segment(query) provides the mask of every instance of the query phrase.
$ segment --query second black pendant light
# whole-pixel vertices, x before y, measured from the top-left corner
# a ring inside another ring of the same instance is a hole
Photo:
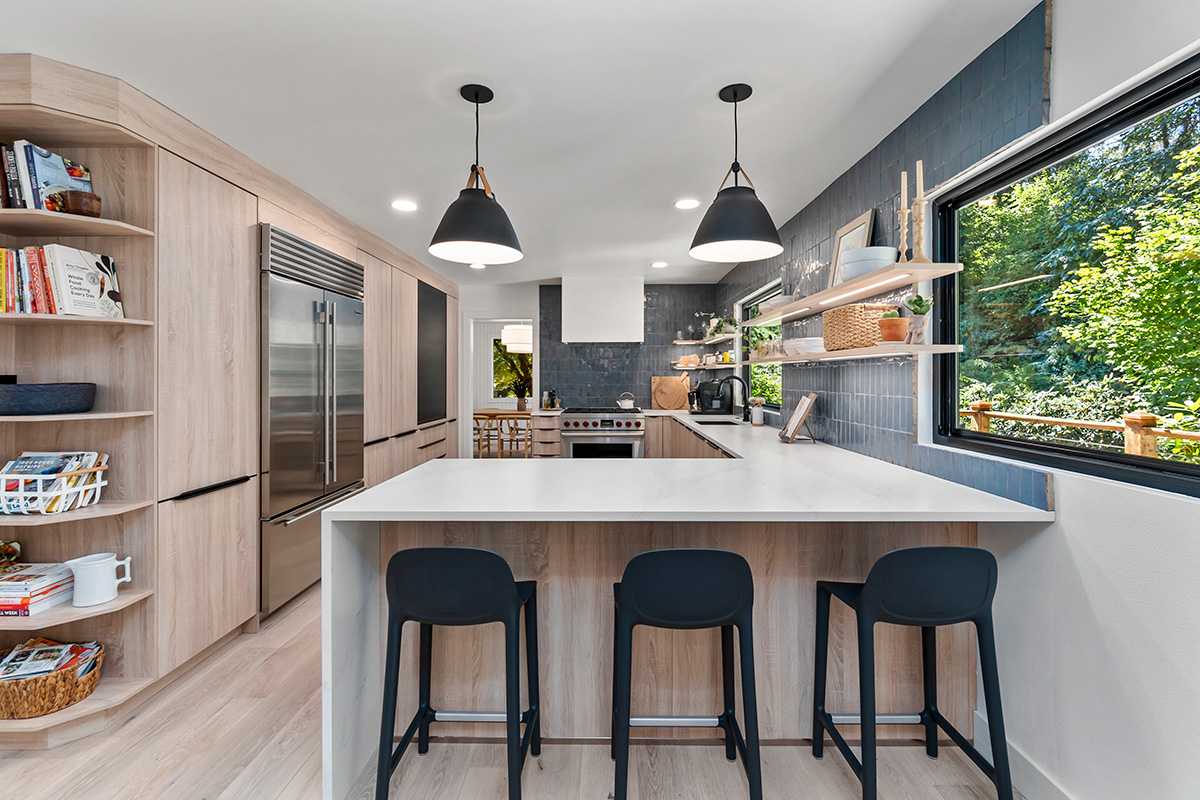
[[[460,95],[475,106],[475,159],[471,166],[467,185],[447,209],[434,234],[428,249],[434,257],[465,264],[506,264],[518,261],[524,256],[517,237],[508,216],[496,199],[483,168],[479,163],[479,106],[493,100],[494,94],[490,88],[475,83],[460,87]]]
[[[696,232],[688,254],[695,259],[708,262],[733,263],[761,260],[780,254],[783,250],[778,232],[766,208],[758,198],[749,175],[743,170],[738,160],[738,126],[737,115],[738,103],[748,98],[753,90],[748,84],[732,84],[721,89],[718,96],[723,101],[734,105],[734,159],[722,182],[714,201],[706,212]],[[732,173],[734,186],[724,187],[725,182]],[[740,178],[744,176],[748,186],[740,186]]]

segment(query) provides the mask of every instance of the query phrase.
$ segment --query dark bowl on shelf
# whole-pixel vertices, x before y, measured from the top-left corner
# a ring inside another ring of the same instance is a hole
[[[102,203],[101,198],[93,193],[76,190],[65,190],[54,194],[55,202],[60,208],[54,209],[63,213],[100,218]]]
[[[0,384],[0,415],[11,416],[45,415],[83,413],[90,412],[95,403],[96,383],[48,383],[46,384]]]

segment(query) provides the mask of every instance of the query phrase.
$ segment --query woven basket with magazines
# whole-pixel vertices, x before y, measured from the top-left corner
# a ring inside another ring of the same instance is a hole
[[[93,693],[99,681],[104,658],[104,651],[102,646],[95,658],[95,666],[79,678],[76,668],[67,668],[23,679],[0,680],[0,719],[27,719],[43,716],[66,708],[85,699]]]
[[[899,310],[894,304],[867,303],[846,305],[822,312],[824,348],[831,351],[875,346],[881,341],[879,320],[885,312]]]

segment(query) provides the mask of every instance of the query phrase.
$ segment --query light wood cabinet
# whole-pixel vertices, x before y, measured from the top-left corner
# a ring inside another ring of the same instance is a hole
[[[401,270],[394,270],[392,277],[392,298],[393,344],[392,363],[395,370],[394,377],[395,396],[393,400],[397,409],[397,434],[413,431],[417,425],[417,278]]]
[[[648,458],[665,458],[663,445],[664,431],[664,423],[673,421],[668,418],[647,416],[644,421],[645,429],[643,444],[643,457]]]
[[[393,477],[409,470],[426,460],[418,455],[424,451],[418,449],[418,432],[411,432],[374,443],[364,449],[365,482],[367,487],[375,486]],[[435,447],[443,441],[439,439],[434,442]]]
[[[167,151],[160,150],[159,160],[158,397],[158,499],[167,499],[186,491],[258,472],[259,422],[259,284],[256,197]]]
[[[398,401],[399,375],[397,360],[395,308],[393,285],[399,272],[388,264],[363,251],[358,251],[358,262],[362,265],[364,273],[364,442],[370,442],[394,435],[400,431],[400,410]]]
[[[718,458],[729,457],[725,451],[694,432],[680,421],[672,418],[661,418],[663,427],[661,438],[661,457],[670,458]]]
[[[231,486],[185,499],[167,501],[159,504],[157,599],[158,609],[159,675],[168,673],[258,613],[259,555],[258,476]]]

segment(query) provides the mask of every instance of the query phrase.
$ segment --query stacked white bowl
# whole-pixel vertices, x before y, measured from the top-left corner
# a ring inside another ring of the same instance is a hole
[[[883,246],[850,249],[841,254],[839,284],[889,266],[897,262],[898,254],[898,248]]]

